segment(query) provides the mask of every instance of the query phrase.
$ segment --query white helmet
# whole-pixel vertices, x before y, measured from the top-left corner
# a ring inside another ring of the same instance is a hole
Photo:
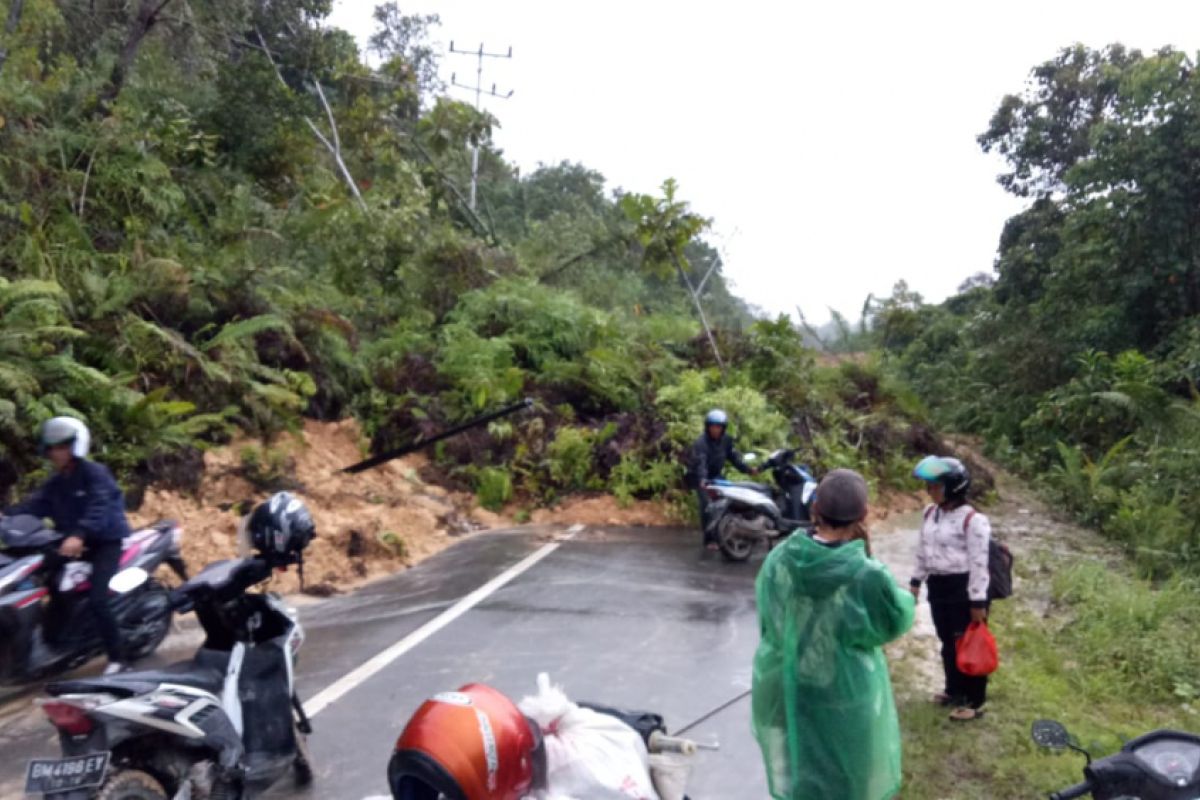
[[[63,416],[49,419],[41,426],[38,446],[39,454],[44,455],[48,448],[59,445],[70,444],[72,455],[77,458],[85,458],[88,454],[90,447],[90,432],[84,423],[76,418]]]

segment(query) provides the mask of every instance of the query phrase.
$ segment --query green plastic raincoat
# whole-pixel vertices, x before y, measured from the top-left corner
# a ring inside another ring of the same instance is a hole
[[[901,786],[901,738],[887,665],[881,647],[909,630],[914,618],[914,597],[897,585],[884,564],[867,556],[861,540],[830,548],[799,534],[772,551],[757,578],[757,598],[762,637],[755,659],[753,681],[753,727],[764,756],[771,796],[777,800],[883,800],[896,796]]]

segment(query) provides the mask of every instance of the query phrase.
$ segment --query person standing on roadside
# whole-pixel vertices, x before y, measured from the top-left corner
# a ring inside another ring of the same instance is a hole
[[[694,442],[689,456],[687,477],[689,483],[696,491],[704,546],[710,551],[719,549],[715,536],[707,532],[707,511],[709,500],[706,490],[708,482],[722,478],[726,463],[730,464],[743,473],[756,475],[758,471],[747,466],[736,448],[733,438],[727,434],[728,416],[721,408],[708,411],[704,421],[705,427],[704,433]]]
[[[107,675],[124,670],[119,628],[109,602],[109,583],[118,570],[122,549],[122,540],[131,534],[125,514],[123,494],[109,470],[102,465],[87,459],[91,438],[88,429],[80,420],[69,417],[56,417],[42,424],[39,440],[39,451],[52,465],[55,473],[25,500],[9,510],[9,514],[25,514],[53,520],[55,529],[66,536],[58,552],[65,558],[82,558],[91,563],[89,606],[108,657]]]
[[[957,643],[972,622],[987,620],[989,605],[989,548],[991,528],[988,518],[971,507],[966,500],[971,481],[969,472],[960,460],[948,457],[928,456],[916,465],[913,475],[925,482],[932,504],[925,509],[916,558],[916,568],[910,582],[911,592],[918,597],[922,583],[926,584],[934,624],[940,641],[945,678],[945,689],[932,697],[936,704],[954,708],[951,720],[966,722],[983,717],[987,696],[988,678],[965,675],[957,667]]]
[[[901,787],[901,736],[883,645],[903,635],[913,625],[915,600],[897,584],[886,566],[869,555],[869,537],[865,525],[868,508],[868,486],[859,473],[845,469],[831,471],[819,484],[814,505],[815,530],[810,536],[797,532],[769,552],[755,587],[762,636],[754,661],[752,692],[752,723],[764,760],[773,800],[887,800],[896,797]]]

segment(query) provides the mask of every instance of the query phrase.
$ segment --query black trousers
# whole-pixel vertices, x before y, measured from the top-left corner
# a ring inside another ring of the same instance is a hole
[[[109,583],[118,570],[122,551],[122,541],[88,543],[84,558],[93,566],[90,581],[89,606],[94,617],[98,632],[110,661],[121,661],[122,653],[119,628],[110,604],[108,589]]]
[[[698,501],[700,524],[702,535],[702,543],[707,544],[710,542],[716,541],[716,537],[707,533],[707,523],[708,525],[707,511],[710,501],[706,493],[703,488],[697,488],[696,493]]]
[[[945,692],[955,702],[974,708],[979,708],[986,704],[988,677],[965,676],[957,667],[957,641],[965,632],[971,621],[971,607],[967,592],[967,574],[957,575],[930,576],[927,583],[934,625],[941,644],[941,653],[945,676]]]

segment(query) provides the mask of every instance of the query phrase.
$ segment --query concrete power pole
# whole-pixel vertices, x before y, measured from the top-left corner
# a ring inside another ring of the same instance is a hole
[[[482,77],[484,58],[491,58],[512,59],[512,48],[509,46],[507,53],[494,53],[486,51],[482,42],[476,51],[456,49],[452,40],[448,51],[453,54],[477,56],[477,63],[476,82],[473,87],[468,84],[459,83],[456,79],[456,74],[452,74],[451,85],[455,87],[475,91],[475,108],[478,112],[481,108],[481,100],[483,95],[504,99],[510,98],[513,94],[512,89],[505,93],[498,92],[494,83],[488,91],[484,91]],[[477,187],[480,144],[475,142],[472,154],[472,168],[469,198],[469,206],[472,211],[476,210]]]

